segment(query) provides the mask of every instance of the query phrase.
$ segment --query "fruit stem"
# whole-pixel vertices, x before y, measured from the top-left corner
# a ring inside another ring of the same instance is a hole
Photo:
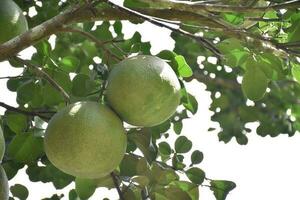
[[[119,186],[118,179],[117,180],[117,175],[113,172],[111,172],[111,176],[113,180],[115,187],[116,188],[120,198],[120,200],[125,200],[125,199],[121,190]]]

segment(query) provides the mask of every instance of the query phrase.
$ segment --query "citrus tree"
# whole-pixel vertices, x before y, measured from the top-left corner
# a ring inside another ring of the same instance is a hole
[[[234,180],[213,180],[206,176],[205,169],[201,169],[198,164],[204,159],[200,150],[193,151],[190,157],[185,155],[192,149],[192,140],[180,135],[183,125],[182,121],[197,112],[197,100],[184,88],[187,81],[196,80],[204,84],[211,95],[212,102],[209,109],[214,113],[210,119],[220,124],[219,140],[227,143],[234,139],[241,145],[247,145],[247,135],[251,130],[245,126],[250,122],[260,122],[255,131],[258,135],[275,137],[282,133],[293,136],[299,128],[300,65],[298,56],[300,52],[300,1],[268,0],[193,1],[143,0],[126,0],[121,4],[108,0],[14,0],[2,0],[0,7],[0,61],[9,61],[11,66],[24,69],[21,75],[7,78],[7,88],[17,94],[18,107],[0,103],[7,110],[1,118],[0,145],[0,199],[8,199],[9,188],[12,195],[10,199],[27,199],[28,191],[25,185],[9,185],[9,181],[25,166],[27,175],[32,182],[51,182],[59,190],[74,182],[77,187],[68,193],[71,200],[88,199],[98,187],[115,188],[121,200],[146,199],[198,200],[200,187],[209,187],[217,200],[224,200],[229,192],[236,187]],[[164,50],[156,55],[151,55],[149,42],[141,42],[141,33],[137,32],[131,38],[125,39],[122,31],[123,19],[135,24],[146,22],[171,30],[171,38],[176,42],[173,51]],[[28,61],[17,56],[20,51],[32,45],[36,51]],[[167,140],[171,128],[177,136],[175,143],[170,145]],[[62,199],[61,194],[54,194],[47,199]],[[54,45],[50,44],[49,37],[55,35]],[[212,63],[209,58],[215,58],[217,63]],[[204,57],[199,64],[198,56]],[[184,109],[176,109],[179,105]]]

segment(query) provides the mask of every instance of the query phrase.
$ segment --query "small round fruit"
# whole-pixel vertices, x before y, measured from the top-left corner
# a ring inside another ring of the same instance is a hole
[[[1,44],[13,38],[18,35],[23,33],[28,30],[28,26],[27,21],[21,10],[15,2],[11,0],[1,0],[0,9],[0,30],[1,28],[0,35],[0,44]]]
[[[163,122],[175,113],[176,109],[180,102],[180,84],[175,73],[169,65],[163,60],[154,56],[140,55],[126,59],[115,65],[109,75],[106,95],[108,102],[114,111],[115,110],[122,119],[128,123],[137,126],[149,127],[157,125]]]
[[[127,138],[121,121],[114,112],[107,107],[96,102],[78,102],[68,106],[53,116],[48,125],[44,140],[45,151],[48,158],[52,163],[56,167],[64,172],[77,177],[84,178],[98,178],[107,175],[117,167],[121,161],[125,153],[127,144]]]
[[[3,132],[0,126],[0,162],[1,164],[5,151],[5,140],[3,134]]]
[[[0,166],[0,199],[3,200],[8,200],[9,198],[9,190],[8,181],[5,171],[1,165]]]

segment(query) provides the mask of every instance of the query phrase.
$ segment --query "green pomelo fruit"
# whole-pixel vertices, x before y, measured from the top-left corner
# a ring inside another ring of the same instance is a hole
[[[114,112],[110,110],[107,106],[99,104],[96,102],[78,102],[68,106],[53,116],[47,127],[44,142],[46,155],[51,162],[58,168],[64,172],[77,177],[84,178],[98,178],[107,175],[117,167],[121,161],[126,151],[127,139],[123,125],[121,121]]]
[[[0,199],[3,200],[8,200],[9,198],[9,190],[8,181],[5,171],[1,165],[0,166]]]
[[[5,140],[3,134],[3,132],[0,126],[0,162],[1,164],[5,151]]]
[[[169,65],[163,60],[154,56],[140,55],[126,59],[115,65],[109,75],[106,95],[108,102],[123,120],[130,124],[137,126],[151,127],[159,124],[163,122],[173,115],[180,102],[180,84],[175,73]]]
[[[0,44],[1,44],[13,38],[18,35],[23,33],[28,30],[28,26],[27,21],[21,10],[15,2],[11,0],[1,0],[0,9]]]

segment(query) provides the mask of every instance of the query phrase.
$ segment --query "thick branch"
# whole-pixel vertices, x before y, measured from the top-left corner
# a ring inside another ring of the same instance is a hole
[[[38,75],[43,78],[47,80],[53,87],[54,88],[60,92],[64,98],[67,103],[70,103],[70,98],[66,91],[51,77],[45,72],[38,67],[32,64],[26,60],[20,59],[22,58],[14,57],[14,59],[18,62],[27,66],[28,67],[32,68],[37,74]]]
[[[156,5],[162,8],[170,8],[182,10],[191,12],[199,14],[200,13],[207,12],[245,12],[243,13],[250,12],[264,12],[275,9],[275,10],[284,9],[291,9],[300,7],[300,1],[298,0],[294,0],[268,6],[261,7],[247,6],[236,6],[230,5],[210,4],[206,3],[205,5],[204,3],[198,4],[197,2],[181,1],[167,1],[159,0],[161,1],[153,0],[142,0],[143,2],[152,3],[150,4],[156,3]]]

